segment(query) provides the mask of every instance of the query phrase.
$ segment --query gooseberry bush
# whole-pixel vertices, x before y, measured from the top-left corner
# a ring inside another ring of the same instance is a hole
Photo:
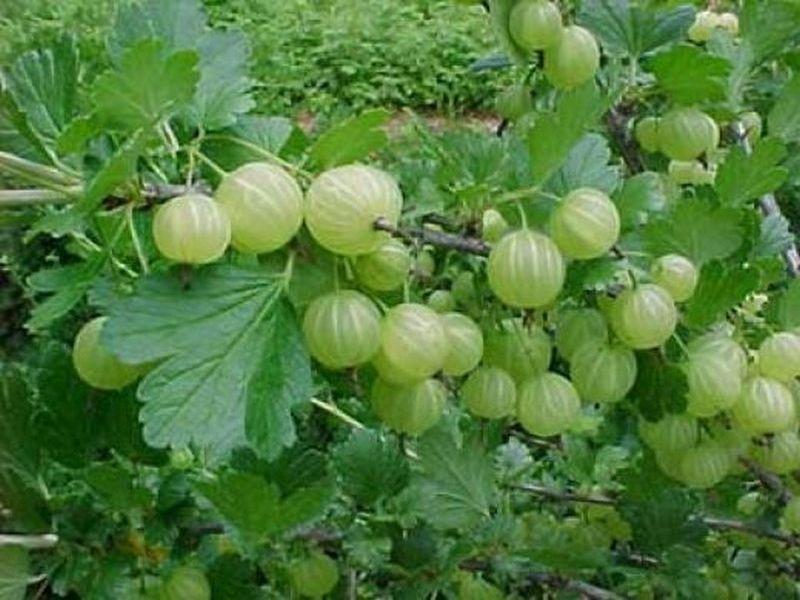
[[[517,81],[496,100],[503,124],[493,133],[463,127],[437,134],[415,119],[390,139],[387,112],[377,107],[309,135],[284,117],[255,114],[249,65],[248,42],[238,31],[209,29],[197,0],[145,0],[122,6],[107,39],[108,71],[87,81],[72,38],[21,56],[0,75],[0,219],[5,277],[25,327],[4,326],[0,422],[0,596],[168,599],[323,598],[794,598],[800,591],[800,381],[800,266],[792,226],[780,210],[799,202],[800,6],[788,0],[750,0],[707,7],[622,0],[461,2],[464,10],[483,11],[500,49],[462,77],[511,68]]]

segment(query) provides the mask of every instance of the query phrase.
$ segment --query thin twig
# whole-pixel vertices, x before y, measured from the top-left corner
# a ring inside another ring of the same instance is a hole
[[[796,536],[781,532],[768,530],[741,521],[696,515],[694,518],[699,520],[711,529],[722,530],[733,530],[782,542],[788,545],[800,545],[800,539]],[[542,486],[530,484],[516,485],[515,489],[536,495],[546,499],[558,502],[572,502],[613,506],[617,503],[613,498],[600,494],[585,495],[573,492],[554,490]]]
[[[338,418],[344,422],[360,430],[366,429],[366,427],[360,422],[334,405],[315,398],[311,398],[311,403],[321,409]]]
[[[611,135],[617,145],[624,162],[631,174],[641,173],[644,169],[644,165],[638,151],[636,144],[631,137],[627,127],[628,118],[617,108],[613,108],[606,114],[606,124]]]
[[[768,489],[775,493],[781,503],[786,505],[792,498],[792,494],[783,483],[779,476],[765,469],[756,462],[746,457],[741,457],[739,462],[757,477],[760,482]]]
[[[553,573],[530,573],[529,578],[541,584],[572,591],[579,593],[585,598],[593,600],[615,600],[623,598],[611,591],[580,580],[565,578]]]
[[[794,242],[784,251],[783,255],[788,271],[792,277],[800,277],[800,253],[797,246]],[[747,130],[742,122],[738,121],[731,126],[738,145],[742,148],[747,155],[752,154],[753,150],[747,135]],[[759,200],[759,204],[761,211],[765,216],[776,215],[782,218],[782,213],[774,195],[770,193],[762,196]]]
[[[375,221],[374,225],[375,229],[388,232],[393,236],[415,242],[420,242],[435,246],[483,256],[487,256],[492,248],[485,242],[477,238],[465,237],[439,231],[425,227],[413,227],[405,228],[393,225],[386,219],[382,217]]]
[[[45,549],[54,547],[58,543],[59,539],[57,535],[53,534],[30,535],[12,534],[0,534],[0,546],[20,546],[29,549]]]

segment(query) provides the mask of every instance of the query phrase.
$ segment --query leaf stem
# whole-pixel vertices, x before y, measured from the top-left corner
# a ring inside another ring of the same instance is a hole
[[[74,201],[74,195],[78,195],[83,189],[79,186],[70,189],[72,194],[63,191],[50,189],[26,189],[0,190],[0,208],[10,208],[46,204],[65,204]]]
[[[134,204],[132,202],[127,205],[126,210],[125,217],[132,244],[141,268],[143,274],[147,275],[149,272],[149,265],[148,260],[143,250],[136,228],[133,216]]]
[[[54,547],[58,543],[59,539],[57,535],[53,534],[30,535],[8,534],[0,534],[0,547],[5,546],[20,546],[29,549],[45,549]]]
[[[37,183],[49,188],[59,190],[63,190],[81,184],[80,180],[52,167],[24,159],[14,154],[0,151],[0,170],[19,177],[23,179]]]
[[[316,398],[312,397],[310,402],[314,405],[329,413],[351,426],[357,429],[362,430],[367,428],[362,423],[340,409],[336,406]]]
[[[205,140],[214,140],[214,139],[236,143],[260,155],[270,161],[291,171],[308,178],[314,177],[311,173],[281,158],[272,152],[254,143],[236,136],[223,134],[213,134],[206,136]]]
[[[226,177],[229,173],[211,159],[204,154],[198,149],[195,148],[191,150],[201,161],[205,163],[213,170],[222,178]]]

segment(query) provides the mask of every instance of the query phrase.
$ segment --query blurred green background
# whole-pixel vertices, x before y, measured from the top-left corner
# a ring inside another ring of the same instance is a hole
[[[451,114],[489,109],[497,92],[512,75],[507,71],[471,72],[469,64],[497,49],[488,20],[480,5],[464,6],[449,0],[205,0],[212,25],[242,28],[251,40],[258,107],[265,112],[294,116],[307,113],[329,117],[373,106],[401,107]],[[42,46],[67,31],[77,35],[85,59],[95,71],[102,66],[104,37],[122,0],[0,0],[0,63],[6,63],[21,50]]]

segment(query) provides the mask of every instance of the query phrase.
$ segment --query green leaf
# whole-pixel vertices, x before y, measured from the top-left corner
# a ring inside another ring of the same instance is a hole
[[[5,88],[4,79],[0,76],[0,148],[21,157],[38,162],[49,161],[47,149],[28,123],[26,116],[17,106],[13,99]]]
[[[599,569],[610,562],[609,539],[599,528],[576,519],[571,520],[557,521],[552,515],[530,512],[524,515],[523,519],[526,535],[525,552],[535,562],[560,571],[574,571],[584,569]]]
[[[686,398],[688,387],[686,375],[678,365],[667,362],[656,352],[637,352],[637,376],[634,386],[629,395],[635,402],[639,411],[647,420],[656,421],[666,414],[684,412],[687,403]]]
[[[391,497],[400,492],[409,481],[409,470],[408,465],[395,440],[390,440],[375,431],[363,430],[354,432],[347,441],[335,450],[334,463],[345,492],[363,505],[373,504],[382,498]]]
[[[786,142],[800,142],[800,112],[796,109],[800,102],[800,74],[793,77],[783,88],[768,116],[768,128],[770,135],[779,137]]]
[[[12,511],[15,520],[34,530],[48,528],[49,524],[46,507],[37,486],[37,477],[40,464],[40,451],[38,437],[30,435],[35,408],[32,401],[34,392],[26,383],[20,370],[6,365],[0,365],[0,446],[0,503]]]
[[[207,574],[211,588],[211,597],[217,600],[263,600],[263,595],[258,585],[254,580],[254,566],[243,558],[235,554],[223,554],[214,561]]]
[[[141,128],[121,146],[117,150],[109,159],[105,161],[102,167],[91,179],[83,196],[75,207],[72,217],[90,213],[96,209],[106,197],[110,195],[119,187],[135,178],[137,174],[138,159],[144,152],[151,135],[150,129]],[[70,218],[66,221],[68,225],[75,222]],[[67,217],[71,216],[67,213]]]
[[[35,291],[54,294],[42,302],[36,305],[31,311],[31,316],[25,325],[32,330],[42,330],[69,312],[84,296],[95,280],[105,261],[102,255],[91,257],[83,263],[39,270],[28,279],[28,285]]]
[[[788,169],[778,166],[787,155],[786,149],[782,142],[775,138],[765,138],[755,145],[752,153],[748,155],[741,147],[736,147],[731,150],[718,172],[715,185],[723,205],[738,206],[778,189],[788,178]]]
[[[647,213],[663,211],[667,203],[664,179],[656,172],[643,172],[626,179],[621,189],[614,195],[613,199],[619,211],[622,229],[625,231],[636,228],[647,221]]]
[[[653,57],[648,63],[648,67],[654,74],[658,83],[673,101],[680,104],[691,104],[716,101],[725,99],[727,79],[732,69],[729,61],[721,57],[710,55],[696,46],[688,45],[679,45]]]
[[[577,19],[579,23],[592,31],[601,40],[604,51],[612,55],[628,55],[632,57],[638,57],[663,45],[683,39],[695,16],[695,10],[691,5],[685,5],[663,10],[659,10],[632,5],[626,0],[583,0]]]
[[[682,254],[700,265],[712,260],[724,258],[730,255],[740,247],[744,239],[741,223],[741,215],[739,211],[730,207],[713,208],[707,201],[699,199],[682,199],[670,212],[648,223],[642,231],[643,241],[648,251],[657,256],[672,253]]]
[[[288,119],[281,117],[266,117],[259,115],[242,115],[235,125],[207,139],[203,145],[203,151],[223,168],[227,170],[233,170],[245,163],[264,160],[264,155],[256,150],[260,148],[276,155],[295,155],[306,145],[305,135]],[[248,148],[248,143],[256,146]]]
[[[212,503],[223,519],[235,529],[245,544],[258,544],[273,536],[321,516],[332,496],[332,488],[329,481],[322,481],[315,485],[298,490],[282,499],[280,489],[276,485],[255,474],[226,471],[211,480],[199,480],[194,482],[195,489]]]
[[[338,123],[320,136],[309,149],[309,157],[314,164],[321,169],[325,169],[340,165],[356,162],[365,158],[371,153],[381,149],[388,143],[388,135],[381,128],[391,116],[390,112],[384,109],[372,109]]]
[[[65,36],[51,48],[31,51],[20,56],[8,70],[3,72],[1,77],[8,94],[24,117],[28,125],[40,142],[51,148],[55,146],[56,140],[72,118],[76,110],[79,75],[78,53],[73,38]]]
[[[758,258],[763,257],[774,257],[779,255],[789,248],[791,244],[795,241],[795,236],[790,230],[790,224],[788,220],[780,214],[770,214],[762,219],[760,225],[760,235],[750,255]]]
[[[96,112],[108,127],[124,131],[133,131],[145,127],[152,127],[192,99],[199,77],[197,67],[198,57],[196,52],[184,50],[171,53],[166,50],[162,42],[147,38],[133,46],[122,55],[118,69],[106,72],[95,81],[92,87],[92,97]]]
[[[707,531],[702,522],[692,518],[698,509],[697,502],[688,490],[677,485],[665,477],[653,459],[649,452],[640,464],[625,471],[619,479],[625,488],[619,498],[618,509],[623,518],[630,523],[634,545],[649,553],[657,554],[677,544],[693,545],[702,542],[705,538]]]
[[[165,48],[173,51],[195,48],[198,41],[205,33],[206,19],[201,3],[196,0],[171,0],[167,3],[160,0],[144,0],[139,2],[122,5],[118,13],[113,30],[108,43],[109,51],[114,61],[118,64],[122,62],[125,51],[147,38],[153,38],[162,42]]]
[[[26,595],[26,588],[31,581],[30,572],[30,564],[28,553],[25,549],[15,546],[0,546],[0,600],[23,600]]]
[[[152,494],[145,488],[135,482],[133,476],[118,465],[110,463],[98,463],[87,468],[84,474],[85,481],[102,500],[106,508],[117,511],[124,512],[146,507],[152,500]]]
[[[249,442],[267,458],[276,458],[285,447],[290,447],[295,443],[296,437],[291,411],[296,405],[309,399],[313,391],[309,357],[304,344],[304,339],[292,307],[287,301],[280,301],[275,307],[263,330],[264,335],[273,342],[265,345],[260,368],[251,380],[251,391],[248,396],[245,417],[245,431]]]
[[[694,294],[684,310],[684,319],[688,325],[700,328],[710,325],[719,319],[729,310],[741,302],[751,293],[759,288],[760,282],[760,274],[757,268],[742,266],[727,266],[717,260],[707,264],[702,268],[698,284]]]
[[[619,170],[615,167],[609,165],[611,157],[611,151],[605,138],[598,134],[590,133],[581,138],[579,142],[571,149],[563,165],[553,175],[548,181],[547,188],[554,193],[563,196],[575,189],[582,187],[589,187],[603,191],[609,194],[617,187],[619,180]]]
[[[441,529],[465,529],[490,516],[490,509],[494,502],[496,493],[492,462],[478,442],[466,443],[460,448],[446,429],[436,428],[420,438],[418,448],[419,460],[419,472],[414,474],[413,481],[418,507],[434,527]]]
[[[144,404],[141,414],[145,438],[150,445],[183,447],[192,442],[208,448],[213,457],[221,458],[234,448],[249,442],[261,454],[271,456],[294,440],[294,427],[289,413],[292,406],[309,398],[310,365],[304,349],[296,340],[296,324],[286,323],[294,318],[283,296],[283,280],[263,271],[217,264],[196,272],[188,289],[173,275],[155,275],[140,280],[133,295],[114,305],[103,333],[105,344],[125,360],[134,364],[163,360],[139,385],[138,397]],[[279,356],[278,349],[286,351],[286,356]]]
[[[792,0],[746,0],[740,13],[742,36],[745,43],[752,48],[756,62],[761,62],[792,47],[794,43],[800,40],[800,30],[797,25],[800,21],[800,6]]]
[[[190,123],[196,126],[201,126],[208,131],[220,129],[233,125],[238,115],[246,113],[254,107],[255,103],[249,92],[252,84],[248,74],[250,51],[246,37],[240,31],[216,31],[207,33],[200,38],[197,48],[200,58],[199,64],[200,78],[195,96],[187,109]]]
[[[535,183],[544,182],[565,162],[574,146],[580,141],[587,129],[594,125],[607,108],[609,101],[609,97],[602,97],[594,82],[590,82],[578,88],[560,95],[554,112],[540,115],[528,136],[528,145],[534,181]]]
[[[774,296],[767,307],[766,314],[770,322],[776,324],[785,330],[788,330],[800,327],[800,280],[796,279],[790,282],[788,287],[780,293]]]

